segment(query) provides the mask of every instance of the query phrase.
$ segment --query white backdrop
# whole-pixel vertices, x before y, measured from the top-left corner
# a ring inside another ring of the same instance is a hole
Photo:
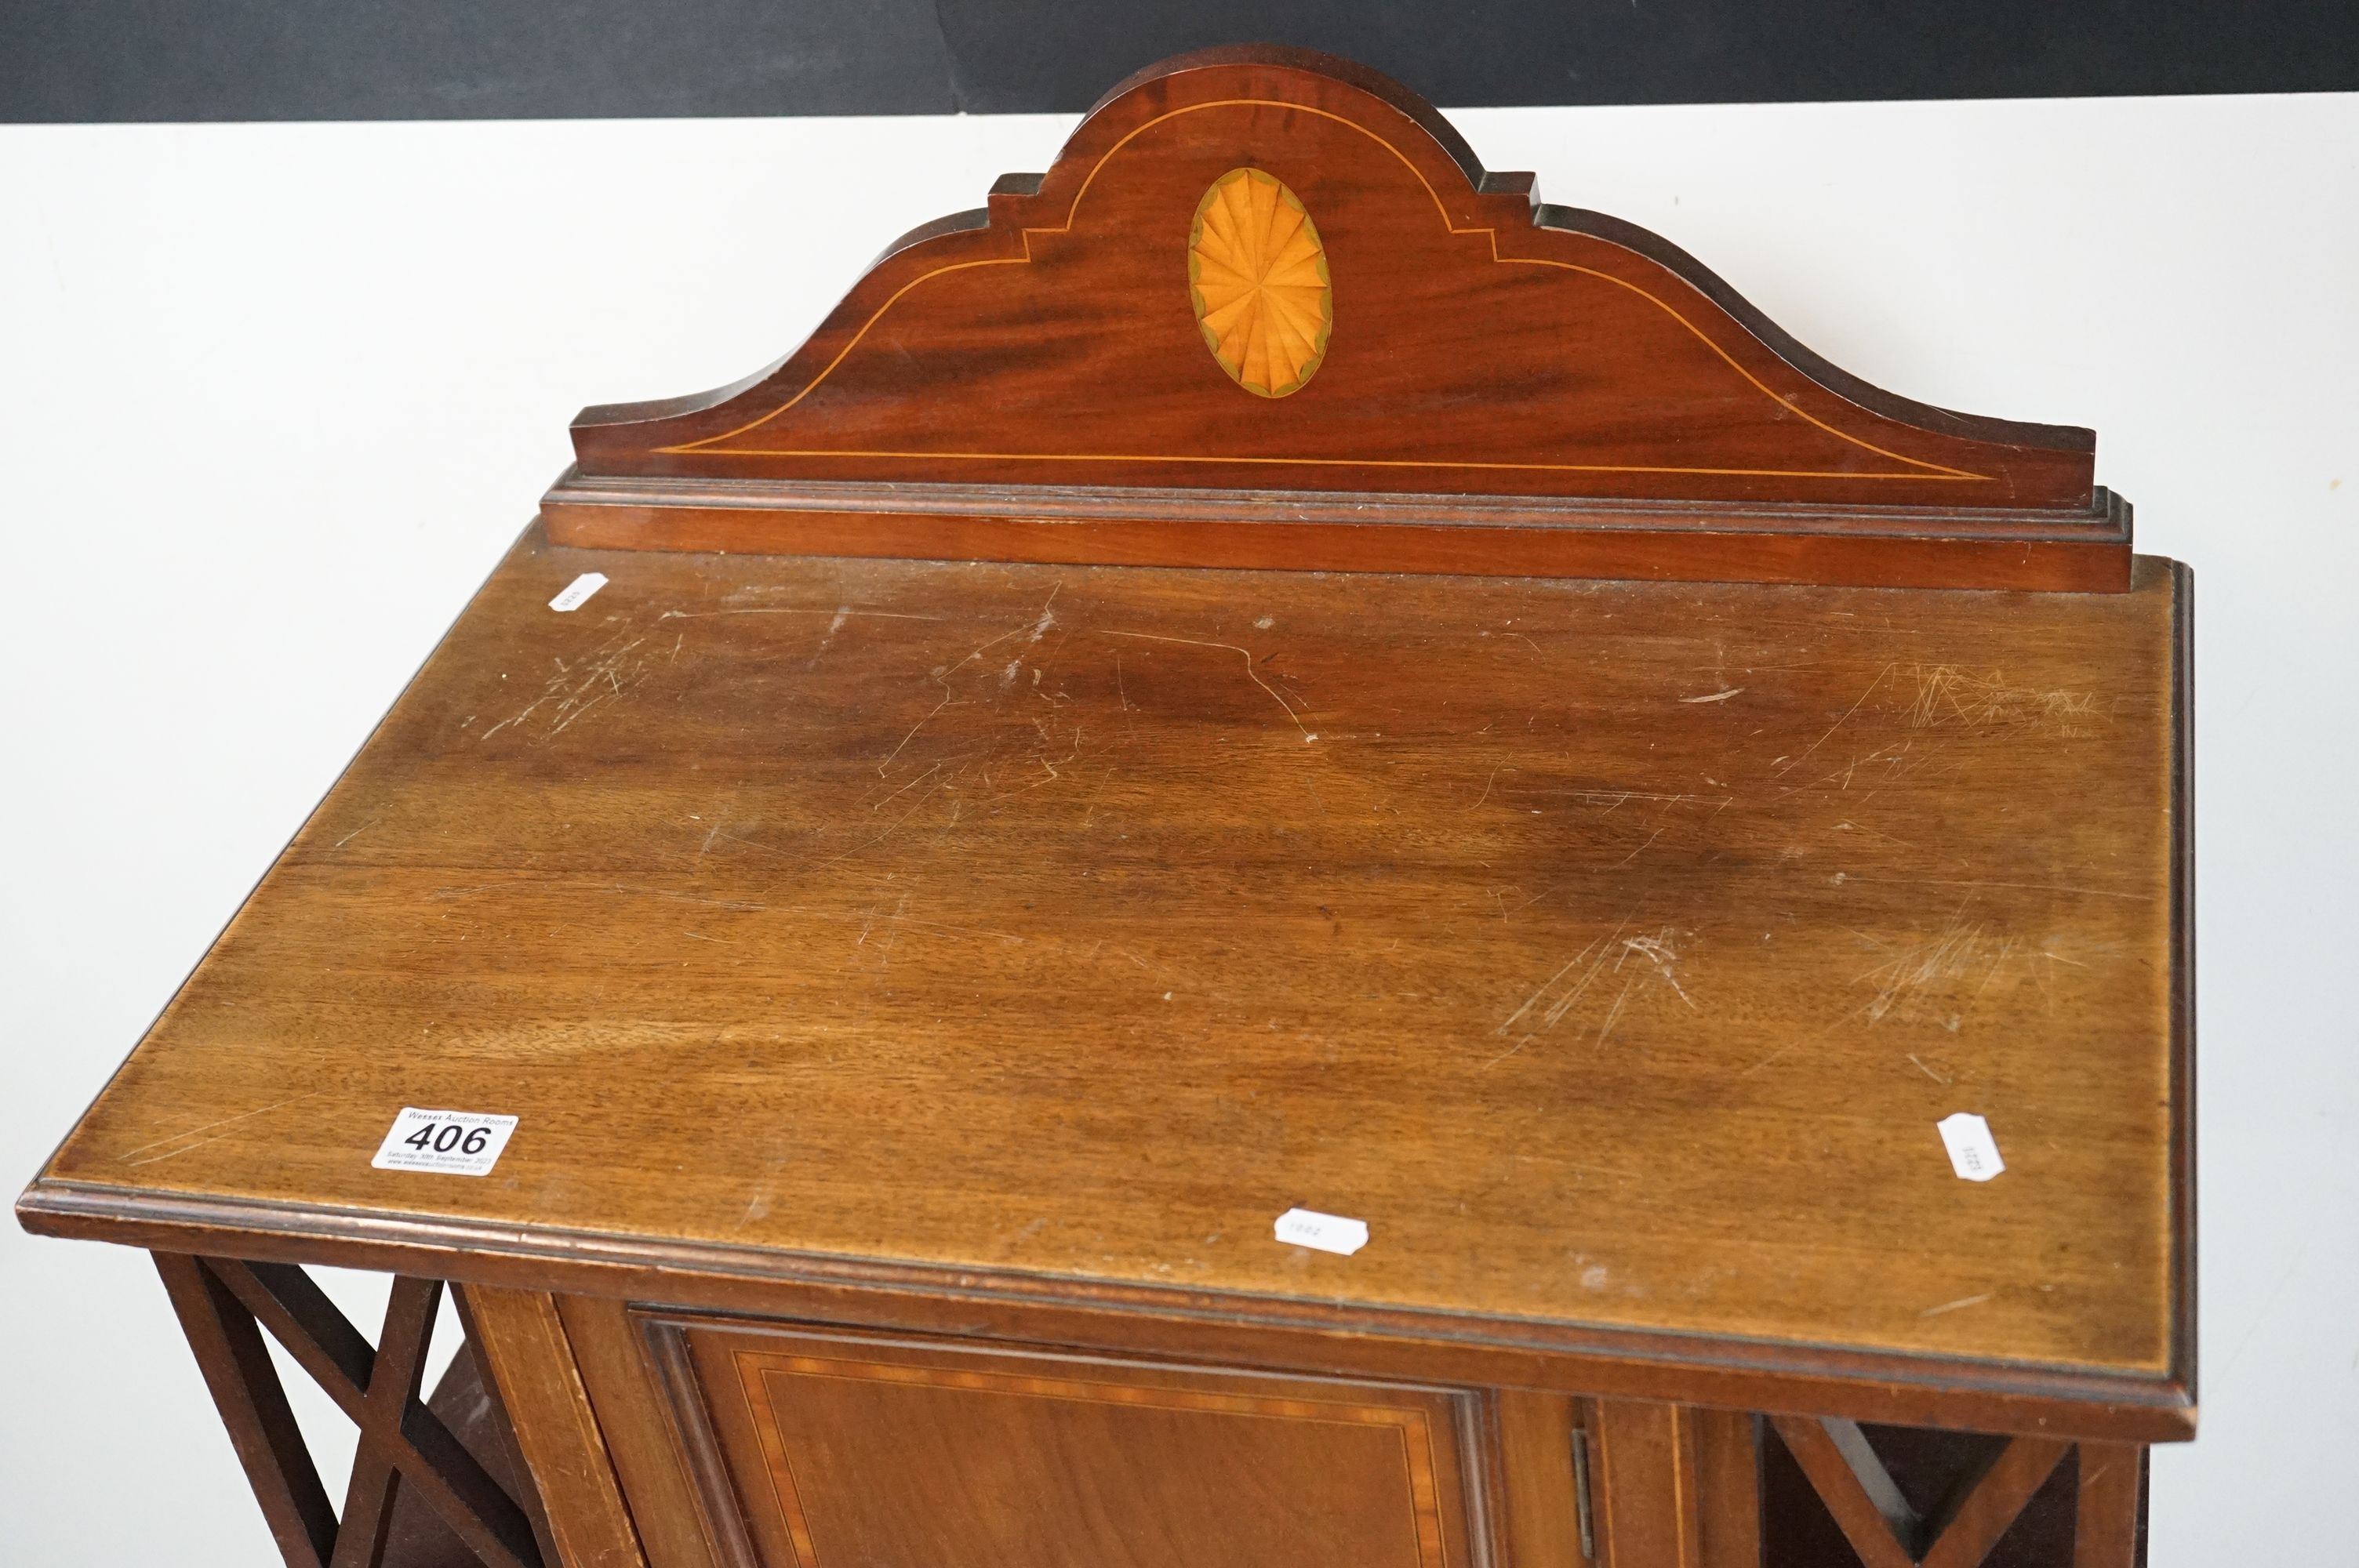
[[[28,1179],[429,649],[568,458],[565,424],[582,404],[679,394],[732,380],[792,345],[887,239],[938,213],[977,205],[996,172],[1045,167],[1067,118],[0,128],[0,568],[15,604],[0,620],[0,1185]],[[1454,116],[1491,168],[1536,168],[1549,200],[1611,211],[1662,231],[1846,369],[1908,395],[1980,413],[2094,426],[2101,479],[2133,499],[2142,546],[2195,565],[2199,613],[2202,1439],[2155,1460],[2154,1564],[2350,1561],[2339,1507],[2359,1464],[2359,1015],[2341,985],[2359,947],[2354,505],[2359,471],[2359,94],[2313,97],[1471,112]],[[28,1238],[0,1226],[0,1560],[28,1564],[256,1564],[276,1559],[151,1270],[136,1252]],[[316,1399],[303,1411],[332,1466],[350,1431]]]

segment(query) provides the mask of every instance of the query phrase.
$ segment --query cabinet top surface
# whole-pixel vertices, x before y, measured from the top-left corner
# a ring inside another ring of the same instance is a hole
[[[2179,735],[2178,579],[2151,560],[2125,595],[2016,595],[800,559],[560,550],[530,533],[510,556],[50,1165],[45,1184],[1079,1281],[2165,1377],[2184,1328]],[[483,1178],[372,1168],[403,1106],[515,1115],[514,1139]],[[1271,1223],[1296,1205],[1366,1221],[1368,1244],[1347,1258],[1278,1244]],[[1981,1184],[1954,1175],[1935,1124],[1960,1110],[1986,1118],[2006,1170]],[[548,601],[592,569],[612,581],[571,613]]]

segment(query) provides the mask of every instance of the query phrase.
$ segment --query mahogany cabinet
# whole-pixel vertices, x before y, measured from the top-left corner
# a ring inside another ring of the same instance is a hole
[[[796,354],[719,394],[583,415],[575,467],[16,1208],[28,1228],[149,1249],[287,1562],[303,1568],[1585,1568],[2132,1563],[2143,1558],[2145,1446],[2194,1433],[2190,575],[2129,550],[2127,507],[2092,484],[2093,437],[1911,405],[1825,365],[1667,243],[1492,173],[1406,92],[1333,60],[1249,49],[1170,61],[1111,94],[1057,164],[892,249]],[[352,1477],[317,1476],[265,1341],[276,1337],[362,1430]],[[350,1325],[303,1271],[325,1263],[397,1276],[381,1328]],[[467,1342],[437,1390],[421,1374],[446,1285]]]

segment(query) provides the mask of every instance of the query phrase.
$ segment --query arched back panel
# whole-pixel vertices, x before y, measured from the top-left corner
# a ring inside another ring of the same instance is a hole
[[[2093,485],[2093,433],[1956,415],[1877,391],[1809,353],[1675,246],[1603,215],[1538,205],[1528,175],[1488,175],[1433,109],[1373,72],[1302,51],[1252,47],[1181,57],[1125,82],[1082,123],[1047,175],[1004,177],[984,210],[928,224],[888,249],[801,348],[744,384],[683,400],[587,409],[573,426],[578,462],[547,503],[552,534],[573,542],[687,548],[1165,564],[2101,589],[2127,583],[2127,511]]]

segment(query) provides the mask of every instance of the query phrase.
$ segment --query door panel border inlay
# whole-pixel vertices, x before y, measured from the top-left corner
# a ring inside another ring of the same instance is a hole
[[[1110,1356],[1075,1347],[947,1340],[832,1325],[771,1322],[636,1305],[631,1309],[706,1517],[707,1532],[723,1568],[761,1568],[766,1561],[745,1489],[766,1485],[777,1520],[760,1529],[790,1551],[795,1568],[837,1568],[821,1553],[781,1433],[774,1384],[781,1379],[812,1378],[1184,1413],[1388,1429],[1397,1440],[1417,1568],[1490,1568],[1494,1559],[1483,1486],[1493,1460],[1481,1438],[1478,1390]],[[758,1442],[766,1476],[758,1480],[725,1456],[749,1434]],[[713,1409],[723,1365],[743,1405],[733,1417]],[[1020,1360],[1037,1362],[1043,1371],[1002,1369]],[[777,1346],[727,1342],[741,1336],[778,1342]],[[725,1445],[719,1426],[736,1433]]]

